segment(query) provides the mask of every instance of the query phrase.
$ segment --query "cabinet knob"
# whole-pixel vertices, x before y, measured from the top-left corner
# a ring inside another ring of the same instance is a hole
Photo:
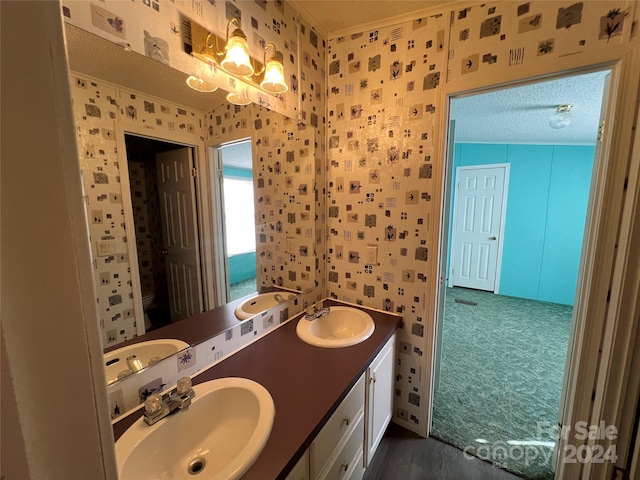
[[[345,472],[347,471],[349,466],[348,463],[343,463],[341,467]]]
[[[343,420],[344,423],[348,426],[350,423],[350,417],[345,417]]]
[[[376,375],[374,374],[371,379],[371,380],[374,384],[376,381]]]

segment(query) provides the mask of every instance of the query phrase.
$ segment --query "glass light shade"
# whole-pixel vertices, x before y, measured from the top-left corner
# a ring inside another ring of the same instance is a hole
[[[277,54],[270,58],[265,67],[264,77],[260,85],[266,92],[278,94],[285,93],[288,89],[284,79],[284,72],[281,53],[275,53]]]
[[[210,92],[217,91],[218,87],[207,82],[206,82],[198,77],[194,76],[189,76],[186,81],[187,85],[193,89],[202,92]]]
[[[247,105],[251,103],[251,100],[247,97],[234,93],[228,93],[226,97],[227,101],[235,105]]]
[[[248,52],[248,45],[246,37],[242,31],[238,29],[236,29],[228,40],[227,45],[226,54],[221,63],[222,68],[229,73],[241,76],[248,76],[253,75],[254,71]]]
[[[550,117],[549,122],[550,127],[555,129],[559,129],[564,128],[569,125],[572,121],[572,116],[570,110],[572,106],[566,105],[557,107],[557,112]]]

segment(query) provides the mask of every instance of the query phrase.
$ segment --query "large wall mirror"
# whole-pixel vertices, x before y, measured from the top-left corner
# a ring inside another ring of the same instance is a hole
[[[257,293],[279,294],[275,301],[286,301],[319,284],[317,246],[323,244],[316,208],[318,187],[315,130],[259,105],[236,106],[228,103],[221,89],[207,94],[187,87],[186,74],[67,23],[65,27],[72,92],[96,285],[105,352],[145,339],[159,340],[166,331],[175,340],[180,322],[224,305],[236,306]],[[208,339],[242,318],[229,318],[230,308],[226,308],[218,331],[208,329],[205,338],[187,337],[169,353]],[[107,381],[113,383],[128,366],[116,365]]]

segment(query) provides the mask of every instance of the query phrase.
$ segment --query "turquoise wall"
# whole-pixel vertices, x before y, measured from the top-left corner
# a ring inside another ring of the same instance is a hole
[[[227,177],[231,177],[244,178],[252,179],[252,170],[230,167],[223,164],[223,176]]]
[[[232,284],[245,280],[251,279],[256,277],[256,253],[254,252],[244,254],[236,255],[228,257],[229,273],[229,283]]]
[[[454,152],[454,177],[456,167],[502,163],[510,163],[510,171],[499,294],[572,305],[574,300],[594,155],[594,146],[507,145],[503,144],[456,144]],[[451,215],[456,200],[452,198]]]

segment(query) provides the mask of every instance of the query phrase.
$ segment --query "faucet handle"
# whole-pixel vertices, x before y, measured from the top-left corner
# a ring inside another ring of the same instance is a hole
[[[144,403],[145,413],[150,416],[156,414],[162,409],[163,405],[162,397],[158,394],[151,394]]]
[[[176,389],[176,393],[181,396],[182,396],[186,394],[192,389],[192,385],[191,378],[187,376],[178,379],[177,382]]]

